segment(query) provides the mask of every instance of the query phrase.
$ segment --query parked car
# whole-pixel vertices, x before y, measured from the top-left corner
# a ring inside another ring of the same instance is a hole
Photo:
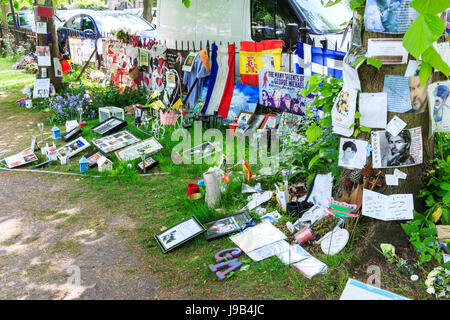
[[[65,52],[67,34],[77,34],[85,36],[83,37],[102,38],[107,34],[122,29],[128,29],[138,34],[144,39],[154,39],[156,35],[156,26],[136,14],[124,11],[92,11],[90,12],[77,14],[68,19],[63,25],[58,28],[58,37],[60,49],[60,52]]]
[[[15,12],[16,20],[18,26],[22,28],[28,29],[34,32],[36,31],[35,22],[34,12],[30,10],[25,10],[27,11],[21,11]],[[12,13],[8,13],[7,18],[7,24],[10,26],[14,26],[14,21]],[[56,15],[55,16],[54,15],[55,19],[54,18],[56,28],[57,28],[63,23],[61,19]]]
[[[136,14],[142,17],[143,17],[143,8],[136,8],[132,9],[127,9],[124,11],[128,11]],[[155,7],[152,8],[152,12],[153,22],[157,21],[156,20],[157,14],[157,8]]]

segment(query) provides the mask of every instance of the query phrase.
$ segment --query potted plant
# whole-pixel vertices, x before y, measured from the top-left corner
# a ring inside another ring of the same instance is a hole
[[[310,226],[304,228],[298,232],[295,236],[297,240],[301,245],[309,241],[313,240],[317,241],[325,235],[334,229],[339,223],[340,219],[331,214],[322,218],[315,222]]]

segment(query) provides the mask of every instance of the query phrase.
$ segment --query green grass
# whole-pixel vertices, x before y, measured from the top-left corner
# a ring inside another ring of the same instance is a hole
[[[225,212],[219,213],[214,209],[208,208],[203,199],[191,202],[187,198],[187,185],[203,178],[202,174],[208,170],[209,165],[174,165],[170,158],[172,149],[178,142],[170,141],[170,133],[167,128],[165,138],[159,141],[165,149],[153,156],[160,164],[152,172],[165,172],[170,174],[165,176],[143,177],[139,175],[135,166],[139,160],[131,161],[132,169],[128,169],[126,163],[120,163],[112,152],[110,157],[114,162],[114,172],[100,174],[102,178],[81,178],[79,183],[82,187],[76,188],[71,193],[57,196],[74,203],[86,200],[96,199],[99,212],[123,213],[142,222],[137,232],[119,228],[118,233],[134,245],[138,243],[145,251],[144,261],[153,274],[161,280],[162,288],[169,299],[171,293],[179,295],[190,295],[198,299],[338,299],[349,277],[354,277],[353,271],[365,268],[354,255],[355,243],[349,244],[345,249],[335,256],[324,255],[318,246],[306,248],[312,255],[328,265],[327,274],[317,276],[310,280],[304,277],[298,270],[283,264],[276,256],[256,263],[244,255],[238,258],[250,267],[245,270],[237,270],[228,280],[220,281],[208,269],[208,264],[215,264],[214,256],[217,251],[237,246],[227,237],[208,242],[202,235],[190,241],[168,254],[163,254],[154,237],[164,227],[168,228],[191,216],[195,216],[202,222],[238,212],[246,203],[248,194],[244,195],[240,192],[241,184],[238,180],[227,185],[227,192],[223,194],[219,207]],[[53,248],[53,252],[66,252],[78,256],[80,248],[78,244],[71,240],[60,240]],[[408,289],[409,279],[404,279],[401,287],[398,282],[393,281],[383,288],[407,295],[421,295]],[[89,120],[81,135],[89,141],[100,136],[89,130],[98,123],[98,120]],[[126,117],[128,124],[126,129],[141,139],[145,139],[149,137],[135,128],[132,117]],[[86,221],[95,229],[102,230],[106,227],[100,215]],[[2,108],[2,112],[30,112],[23,109],[18,109],[11,101],[6,107]],[[66,172],[67,168],[54,162],[47,170]],[[2,70],[7,70],[11,63],[0,59],[0,80],[3,75]],[[11,83],[11,98],[22,90],[20,85]],[[286,232],[285,223],[293,218],[283,217],[276,226]],[[66,219],[68,226],[84,219],[83,215]],[[268,190],[274,188],[271,180],[263,180],[263,189]],[[278,208],[275,201],[271,200],[267,206],[267,213]],[[72,159],[73,172],[78,172],[78,157]],[[89,171],[86,176],[99,174],[96,169]],[[357,278],[362,281],[366,280],[367,276],[361,273]],[[95,149],[92,145],[83,155]],[[57,147],[62,146],[63,142],[59,140]],[[240,167],[234,174],[239,175]],[[40,218],[48,218],[46,213]]]

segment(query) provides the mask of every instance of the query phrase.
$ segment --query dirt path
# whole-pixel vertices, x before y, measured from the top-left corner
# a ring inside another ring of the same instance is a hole
[[[132,230],[137,227],[137,223],[124,214],[113,215],[98,208],[98,203],[91,201],[78,204],[71,204],[64,200],[73,191],[83,187],[74,177],[49,177],[41,174],[21,173],[0,171],[0,299],[157,299],[159,283],[147,271],[139,256],[118,233],[125,229]]]

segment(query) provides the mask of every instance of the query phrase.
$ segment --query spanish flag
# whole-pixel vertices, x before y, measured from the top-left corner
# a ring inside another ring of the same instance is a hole
[[[246,184],[252,177],[252,173],[250,168],[246,160],[245,162],[244,160],[243,165],[243,170],[245,181]]]
[[[243,84],[258,86],[259,80],[259,76],[258,69],[271,69],[277,71],[282,71],[282,46],[284,45],[284,41],[280,40],[265,40],[260,42],[242,41],[239,55],[241,80]]]

